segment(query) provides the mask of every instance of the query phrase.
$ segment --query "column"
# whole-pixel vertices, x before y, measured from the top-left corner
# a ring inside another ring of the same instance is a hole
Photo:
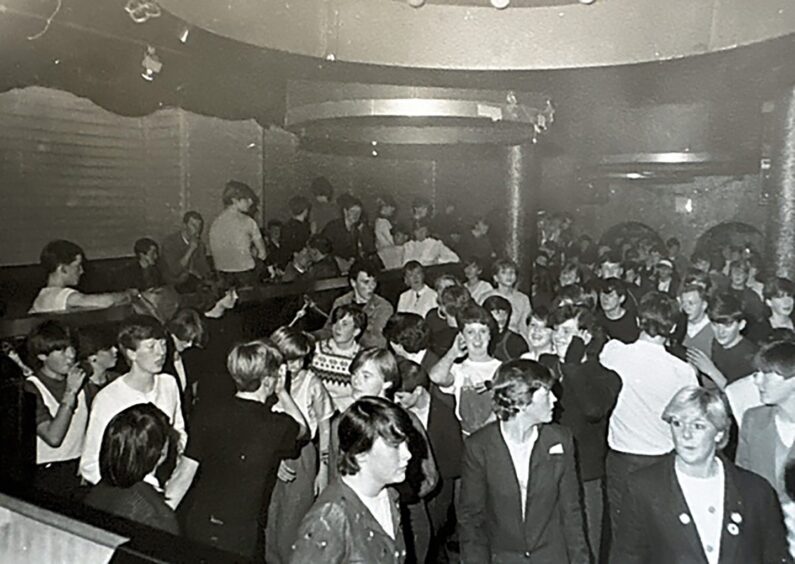
[[[777,100],[771,144],[772,148],[770,178],[767,239],[767,256],[770,266],[771,273],[792,279],[795,274],[795,86]]]

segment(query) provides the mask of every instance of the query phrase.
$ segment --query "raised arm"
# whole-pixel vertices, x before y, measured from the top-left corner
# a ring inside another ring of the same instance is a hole
[[[453,341],[452,345],[445,355],[431,368],[429,375],[432,382],[443,388],[453,385],[455,380],[454,376],[451,372],[451,368],[457,359],[463,357],[466,353],[464,346],[463,338],[459,333]]]
[[[55,415],[51,420],[40,423],[36,428],[37,434],[45,443],[51,447],[56,448],[62,444],[71,423],[74,412],[77,405],[79,392],[85,377],[85,372],[76,365],[68,372],[66,383],[66,390]]]

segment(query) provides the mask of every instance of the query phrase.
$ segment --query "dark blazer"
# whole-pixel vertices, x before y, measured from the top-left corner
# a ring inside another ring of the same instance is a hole
[[[455,410],[443,396],[450,396],[450,394],[444,394],[432,386],[427,430],[429,441],[438,465],[439,475],[441,479],[451,479],[460,477],[464,445],[460,422],[455,415]]]
[[[775,421],[776,406],[763,405],[752,408],[744,413],[736,455],[736,464],[762,477],[780,494],[784,494],[783,469],[776,467],[776,457],[775,448],[780,439],[778,438]],[[786,458],[791,461],[795,456],[795,445],[793,445]]]
[[[139,482],[128,488],[120,488],[109,485],[105,482],[101,482],[91,489],[84,502],[87,505],[111,514],[122,517],[140,524],[162,530],[178,536],[180,532],[176,516],[171,508],[166,504],[163,494],[155,490],[149,483]]]
[[[525,516],[523,521],[520,503],[521,495],[509,450],[502,436],[498,421],[485,426],[466,439],[462,475],[459,517],[462,562],[466,564],[507,563],[549,564],[590,563],[590,552],[586,540],[575,465],[573,439],[570,431],[555,424],[541,425],[530,459],[530,473]]]
[[[634,473],[629,478],[624,499],[626,507],[616,531],[616,540],[610,561],[625,564],[708,564],[696,528],[675,474],[674,465],[675,457],[672,452],[667,458]],[[790,562],[782,514],[775,492],[763,479],[752,473],[739,468],[726,459],[722,458],[725,476],[724,511],[719,564],[761,564]]]

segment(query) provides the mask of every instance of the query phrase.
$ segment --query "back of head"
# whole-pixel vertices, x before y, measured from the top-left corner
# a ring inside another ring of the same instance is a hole
[[[672,298],[661,292],[654,291],[647,294],[641,301],[638,307],[638,312],[639,328],[644,332],[651,337],[665,337],[669,336],[673,329],[675,324],[679,309],[677,302]]]
[[[317,251],[325,256],[332,254],[332,245],[330,241],[327,237],[317,234],[310,237],[307,244],[308,247]]]
[[[512,419],[519,411],[523,407],[530,404],[535,391],[541,388],[551,389],[555,381],[554,377],[547,368],[535,361],[524,359],[517,359],[504,362],[498,368],[492,383],[492,399],[494,412],[498,419],[505,421]]]
[[[26,343],[29,362],[33,368],[39,368],[42,364],[39,355],[48,355],[53,352],[66,349],[75,346],[75,340],[74,335],[70,328],[58,321],[52,320],[48,320],[43,322],[35,327],[28,336]]]
[[[78,356],[82,360],[86,359],[96,354],[100,351],[110,349],[116,345],[116,336],[112,330],[105,326],[99,325],[92,325],[80,328],[78,336],[79,347],[79,352]]]
[[[314,348],[314,340],[309,334],[289,326],[282,326],[274,331],[271,335],[270,338],[282,354],[284,361],[288,362],[294,360],[302,360],[307,358]]]
[[[399,357],[397,361],[398,370],[400,374],[401,385],[399,391],[403,392],[412,393],[418,387],[428,390],[430,386],[430,379],[427,370],[417,363],[407,358]]]
[[[795,343],[788,341],[779,341],[762,347],[758,352],[755,359],[755,364],[758,371],[765,373],[775,373],[787,379],[789,379],[795,376]]]
[[[224,206],[230,206],[235,200],[250,199],[256,201],[257,197],[251,188],[245,183],[235,180],[231,180],[226,183],[223,193],[222,199]]]
[[[290,198],[288,202],[288,206],[292,215],[298,215],[310,208],[310,204],[308,200],[303,196],[298,195]]]
[[[413,354],[417,353],[428,348],[430,343],[430,329],[426,321],[418,314],[405,312],[407,313],[396,313],[388,320],[384,329],[384,335],[389,342],[396,343],[402,346],[408,353]]]
[[[112,486],[120,488],[128,488],[141,481],[156,468],[165,448],[176,450],[175,434],[165,414],[151,403],[133,405],[115,415],[110,421],[105,429],[102,440],[99,459],[100,473],[102,480]]]
[[[196,346],[203,347],[206,343],[206,327],[201,315],[196,310],[189,308],[185,308],[178,311],[167,324],[167,331],[182,341]]]
[[[229,354],[227,358],[227,368],[235,383],[238,392],[252,392],[257,391],[266,379],[275,379],[279,377],[279,368],[284,362],[283,357],[277,346],[268,340],[262,339],[236,345]]]
[[[80,246],[70,241],[64,240],[56,240],[47,243],[40,253],[40,264],[44,269],[46,274],[48,275],[55,271],[59,266],[72,264],[78,256],[85,256],[84,252]]]
[[[126,351],[136,351],[141,342],[148,339],[166,339],[166,334],[165,330],[159,321],[151,316],[138,315],[134,315],[127,318],[122,324],[118,333],[117,340],[120,351],[126,355]]]
[[[444,289],[439,296],[439,306],[446,315],[456,317],[458,311],[467,305],[472,301],[470,293],[465,287],[459,285],[450,287]]]

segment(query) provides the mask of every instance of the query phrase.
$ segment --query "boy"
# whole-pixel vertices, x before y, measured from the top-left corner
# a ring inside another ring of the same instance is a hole
[[[439,357],[443,356],[451,346],[458,332],[456,317],[458,311],[472,301],[468,291],[455,279],[447,274],[439,277],[435,284],[439,297],[438,301],[439,307],[429,311],[425,318],[431,333],[431,350]],[[453,281],[455,285],[448,285]]]
[[[135,241],[133,249],[134,250],[135,260],[124,273],[123,278],[128,285],[139,290],[146,290],[163,286],[164,282],[159,267],[159,248],[156,242],[150,238],[141,238]]]
[[[517,359],[529,351],[527,343],[523,337],[508,328],[508,321],[511,316],[512,310],[510,302],[501,296],[494,295],[485,299],[482,305],[493,317],[497,326],[497,333],[494,340],[496,342],[492,348],[494,357],[503,362],[510,360]]]
[[[605,331],[608,337],[612,339],[617,339],[626,344],[633,343],[638,339],[640,332],[637,321],[634,315],[629,313],[624,307],[627,297],[626,285],[618,278],[608,278],[600,280],[599,287],[599,303],[601,307],[601,311],[598,316],[598,322]]]
[[[542,354],[554,353],[552,342],[552,329],[548,326],[549,310],[544,307],[538,307],[533,310],[530,319],[528,333],[528,340],[529,350],[520,357],[525,359],[538,361]]]
[[[27,348],[35,373],[27,378],[24,387],[26,391],[35,395],[36,411],[35,419],[37,440],[36,459],[37,464],[33,482],[34,488],[71,499],[78,493],[80,485],[77,469],[88,421],[88,406],[85,395],[81,388],[86,374],[76,363],[76,351],[72,333],[67,327],[56,321],[46,321],[31,331],[27,341]]]
[[[291,214],[291,218],[287,220],[282,227],[281,234],[281,244],[284,256],[291,257],[297,252],[304,248],[310,236],[310,224],[309,220],[310,210],[310,203],[304,196],[295,196],[289,199],[288,204]]]
[[[211,270],[207,260],[207,250],[201,238],[204,225],[204,218],[197,211],[189,211],[184,214],[180,231],[171,234],[162,241],[161,248],[161,254],[164,278],[166,283],[174,285],[177,290],[182,293],[194,292],[198,283],[210,276]]]
[[[475,220],[468,231],[463,234],[459,248],[472,256],[485,263],[490,263],[496,256],[490,240],[488,236],[489,230],[489,225],[484,218],[480,217]]]
[[[41,289],[30,308],[29,313],[61,312],[76,308],[106,308],[127,303],[134,297],[138,295],[138,290],[130,289],[123,292],[94,294],[84,294],[76,289],[84,270],[85,255],[81,247],[69,241],[63,240],[56,240],[45,245],[40,256],[40,263],[45,270],[47,277],[47,285]]]
[[[320,233],[330,221],[338,218],[340,214],[339,208],[332,201],[334,192],[332,184],[323,176],[312,179],[310,190],[314,198],[312,205],[312,211],[311,230],[313,234]]]
[[[688,279],[682,289],[680,296],[681,308],[687,318],[686,332],[682,343],[685,347],[698,349],[711,358],[715,331],[707,315],[708,305],[706,288],[702,284],[692,283]]]
[[[518,278],[518,270],[516,265],[513,261],[503,259],[496,262],[494,266],[494,280],[496,287],[489,295],[499,295],[507,299],[511,304],[513,310],[509,323],[509,328],[513,331],[523,336],[528,335],[528,321],[532,311],[529,297],[515,288]]]
[[[125,320],[118,334],[118,344],[130,367],[129,371],[106,386],[97,394],[93,402],[80,463],[80,473],[88,482],[95,484],[100,481],[99,454],[105,428],[114,416],[128,407],[141,403],[151,403],[164,412],[179,436],[178,461],[164,488],[166,502],[175,510],[191,485],[197,469],[197,462],[182,456],[188,438],[182,414],[179,385],[175,376],[161,372],[166,359],[166,333],[158,321],[151,317],[136,315]]]
[[[117,348],[114,341],[114,336],[109,333],[109,328],[105,326],[92,326],[81,328],[79,336],[79,358],[87,373],[87,377],[83,388],[89,407],[97,393],[107,384],[117,378],[119,374],[113,371],[117,363]]]
[[[750,269],[748,262],[743,260],[737,260],[731,262],[728,267],[730,284],[729,291],[732,294],[739,300],[746,319],[752,322],[757,322],[765,317],[765,308],[763,302],[756,292],[747,286]]]
[[[456,415],[461,422],[463,432],[465,436],[472,434],[494,418],[491,402],[490,394],[484,393],[501,363],[489,353],[491,340],[496,333],[496,325],[492,316],[483,307],[470,303],[457,312],[456,317],[459,333],[448,351],[430,371],[430,380],[440,387],[442,392],[454,395],[456,400]]]
[[[440,358],[429,349],[431,333],[427,323],[422,317],[412,313],[396,313],[387,322],[384,332],[390,347],[397,357],[405,358],[417,363],[427,370],[433,367]]]
[[[475,256],[472,256],[464,261],[465,286],[469,292],[473,301],[481,305],[487,295],[493,291],[493,286],[481,278],[483,271],[482,260]]]
[[[437,292],[425,284],[424,270],[421,264],[416,261],[409,261],[403,268],[403,280],[408,289],[401,294],[398,301],[397,312],[415,313],[424,318],[428,312],[437,306]]]

